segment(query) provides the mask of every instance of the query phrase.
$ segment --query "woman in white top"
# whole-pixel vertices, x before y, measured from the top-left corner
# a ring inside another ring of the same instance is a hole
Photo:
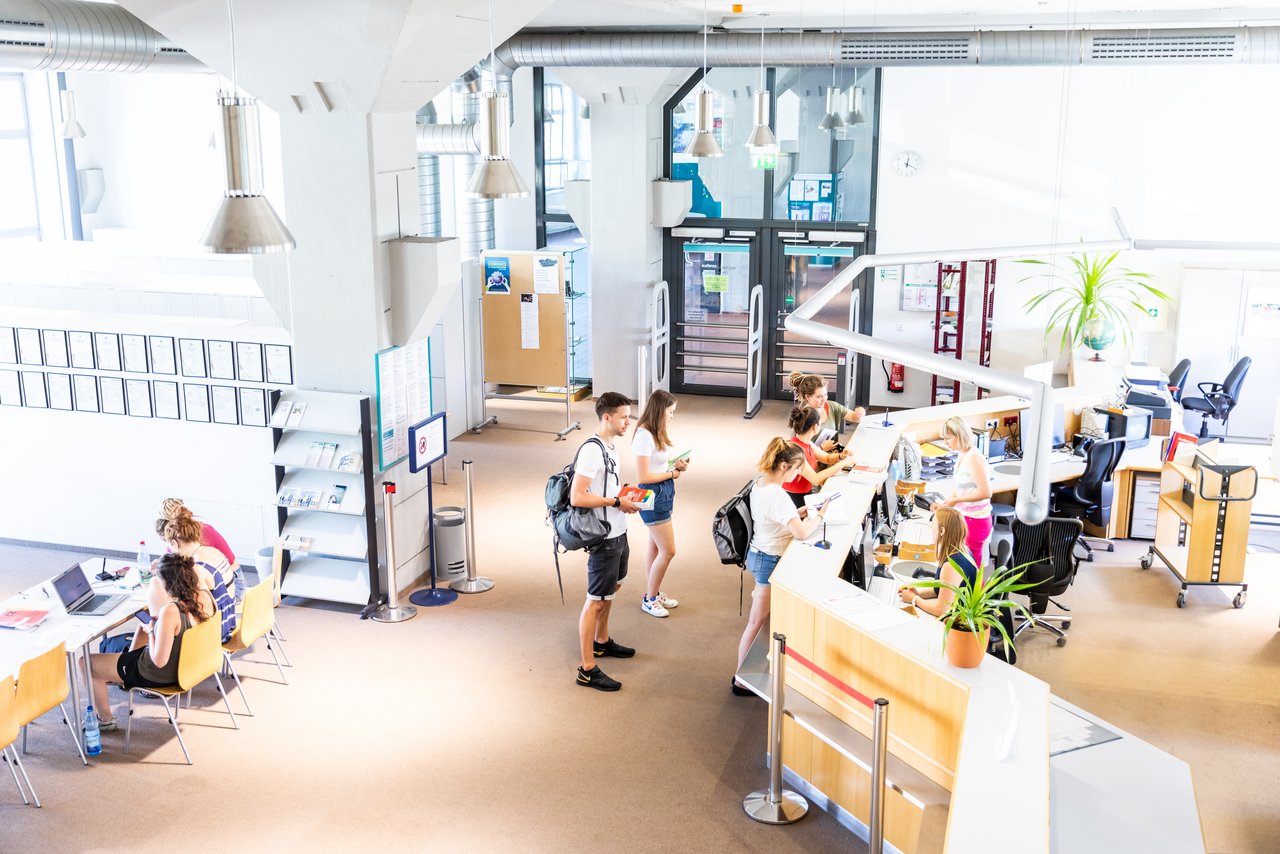
[[[798,446],[779,437],[774,437],[757,465],[761,473],[750,492],[750,509],[754,529],[745,567],[756,580],[747,626],[739,642],[738,662],[740,666],[757,634],[770,614],[770,576],[793,537],[804,539],[812,534],[826,513],[826,503],[803,519],[782,485],[796,475],[805,462],[805,453]],[[734,694],[747,695],[753,693],[738,686],[736,679],[731,682]]]
[[[955,491],[952,497],[934,505],[932,509],[943,507],[954,507],[963,516],[968,533],[966,545],[978,568],[984,566],[993,526],[991,504],[991,476],[987,461],[974,445],[972,430],[961,418],[951,417],[944,424],[944,441],[949,449],[958,453],[955,471]]]
[[[688,458],[673,461],[674,448],[667,432],[676,410],[676,399],[666,390],[656,390],[649,398],[637,425],[632,444],[639,486],[655,491],[653,510],[640,510],[639,514],[649,531],[649,545],[646,563],[647,588],[642,599],[642,611],[656,617],[667,617],[670,609],[677,607],[679,601],[666,595],[660,588],[666,572],[676,552],[672,519],[676,481],[688,467]]]

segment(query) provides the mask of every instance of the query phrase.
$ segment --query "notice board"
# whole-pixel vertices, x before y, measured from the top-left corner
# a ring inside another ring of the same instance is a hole
[[[488,383],[527,386],[562,386],[566,383],[567,357],[565,336],[564,259],[560,253],[489,250],[482,254],[480,266],[484,364],[484,381]]]

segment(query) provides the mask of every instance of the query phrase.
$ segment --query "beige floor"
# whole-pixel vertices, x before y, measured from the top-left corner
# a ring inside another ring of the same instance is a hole
[[[185,730],[196,764],[189,769],[155,707],[139,713],[133,755],[122,754],[123,736],[108,733],[103,760],[83,770],[53,716],[34,727],[27,765],[45,802],[44,810],[22,809],[11,786],[0,778],[0,851],[121,851],[178,844],[189,850],[292,850],[627,851],[858,851],[862,847],[821,811],[786,829],[759,826],[742,815],[741,798],[763,783],[764,704],[730,696],[727,685],[739,631],[737,571],[716,563],[708,532],[713,509],[746,480],[765,440],[782,424],[780,404],[745,422],[736,400],[682,399],[674,433],[696,456],[677,498],[678,555],[664,587],[683,602],[670,619],[658,621],[638,611],[639,583],[624,588],[613,624],[615,637],[641,650],[635,660],[609,662],[606,670],[626,684],[618,695],[606,695],[574,686],[576,622],[584,587],[582,555],[563,556],[567,604],[560,604],[541,506],[544,477],[567,462],[582,433],[561,444],[548,433],[561,425],[554,407],[501,404],[499,425],[451,443],[450,485],[437,487],[438,503],[461,500],[460,459],[474,458],[478,566],[498,587],[395,626],[360,622],[345,608],[296,603],[279,611],[294,662],[288,686],[273,685],[274,667],[244,664],[256,716],[227,732],[211,691],[199,695]],[[1137,570],[1138,544],[1124,544],[1084,568],[1067,598],[1075,613],[1071,644],[1060,649],[1046,636],[1023,641],[1021,666],[1051,683],[1055,692],[1191,763],[1210,852],[1280,851],[1280,632],[1280,562],[1262,555],[1254,561],[1248,607],[1236,612],[1220,590],[1194,591],[1186,610],[1173,607],[1176,585],[1165,570]],[[68,555],[0,547],[1,593],[49,575]],[[633,575],[640,573],[645,532],[632,523]],[[592,420],[588,403],[579,405],[584,423]]]

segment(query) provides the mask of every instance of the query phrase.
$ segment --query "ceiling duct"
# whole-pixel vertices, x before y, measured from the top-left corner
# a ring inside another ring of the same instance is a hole
[[[6,0],[0,15],[0,69],[10,71],[138,72],[147,70],[196,71],[208,70],[200,62],[122,7],[106,3],[80,2],[76,0]]]

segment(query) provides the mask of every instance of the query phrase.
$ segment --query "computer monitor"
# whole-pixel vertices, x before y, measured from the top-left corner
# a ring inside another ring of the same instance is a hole
[[[1065,407],[1061,404],[1054,404],[1052,422],[1052,447],[1058,447],[1066,443],[1065,426]],[[1019,440],[1021,453],[1025,457],[1027,450],[1027,441],[1028,433],[1026,428],[1029,420],[1029,410],[1021,410],[1019,414]]]

